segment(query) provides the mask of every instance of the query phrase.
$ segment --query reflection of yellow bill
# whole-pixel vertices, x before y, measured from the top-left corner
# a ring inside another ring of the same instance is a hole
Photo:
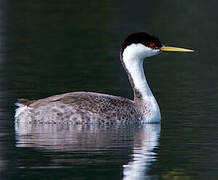
[[[194,50],[184,48],[174,47],[163,46],[159,49],[162,51],[168,51],[181,52],[194,52]]]

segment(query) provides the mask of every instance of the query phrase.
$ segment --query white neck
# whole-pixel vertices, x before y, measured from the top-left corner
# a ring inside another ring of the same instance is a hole
[[[149,87],[146,79],[144,74],[143,65],[143,60],[147,57],[154,55],[158,53],[158,50],[153,50],[141,44],[133,44],[125,48],[122,56],[124,65],[131,77],[130,80],[133,80],[132,85],[134,89],[135,94],[137,90],[140,94],[139,98],[140,99],[136,98],[136,94],[133,95],[135,95],[134,99],[138,105],[138,102],[141,107],[145,107],[146,110],[150,112],[146,116],[145,114],[146,122],[153,122],[160,121],[160,112],[159,107]]]
[[[123,53],[123,61],[125,66],[128,71],[129,75],[130,74],[134,84],[134,88],[138,90],[142,96],[143,99],[147,99],[147,97],[149,97],[153,96],[153,95],[149,87],[144,73],[143,66],[144,55],[139,53],[140,49],[141,49],[142,52],[146,47],[149,53],[150,50],[151,49],[139,44],[132,44],[125,49]],[[148,53],[148,55],[149,56],[151,55]],[[137,52],[136,50],[137,48]]]

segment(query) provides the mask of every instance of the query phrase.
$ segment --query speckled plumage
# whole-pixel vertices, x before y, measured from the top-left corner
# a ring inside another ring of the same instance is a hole
[[[34,101],[30,101],[22,99],[17,102],[23,105],[21,106],[26,106],[26,109],[24,111],[17,115],[16,120],[19,121],[31,122],[40,123],[79,123],[123,123],[138,122],[142,122],[144,118],[143,115],[148,114],[147,109],[145,108],[138,108],[134,101],[132,101],[126,98],[120,97],[97,93],[85,92],[74,92],[58,95],[52,96],[47,98],[41,99]]]

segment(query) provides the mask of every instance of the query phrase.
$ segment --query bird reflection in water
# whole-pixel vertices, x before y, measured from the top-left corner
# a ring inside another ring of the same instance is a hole
[[[95,124],[83,125],[51,124],[39,124],[19,123],[15,123],[16,139],[16,147],[31,147],[40,150],[47,150],[57,152],[82,152],[82,151],[95,153],[110,151],[110,156],[112,152],[116,158],[120,158],[120,164],[123,170],[123,180],[136,179],[143,179],[146,175],[147,169],[155,159],[156,154],[153,151],[156,146],[158,146],[158,141],[160,133],[160,124],[127,125],[99,125]],[[100,158],[96,158],[94,163],[97,164],[102,163],[102,155]],[[106,158],[104,163],[106,163],[110,158],[104,157]],[[123,161],[124,154],[128,154]],[[57,163],[57,155],[54,159]],[[72,162],[74,163],[73,157],[71,157]]]
[[[148,167],[152,162],[156,160],[156,153],[153,151],[156,146],[157,148],[160,132],[160,124],[146,124],[137,136],[135,136],[134,141],[134,145],[132,155],[132,161],[125,165],[123,165],[124,171],[123,169],[124,180],[130,180],[135,179],[139,180],[144,179],[146,175],[146,171]]]

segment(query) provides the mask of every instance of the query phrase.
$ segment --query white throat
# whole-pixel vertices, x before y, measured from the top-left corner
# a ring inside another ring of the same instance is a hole
[[[160,51],[158,50],[152,50],[152,49],[141,44],[131,44],[124,50],[123,55],[123,59],[125,66],[132,78],[134,84],[134,88],[138,90],[142,96],[143,99],[147,99],[147,97],[149,97],[153,96],[153,95],[148,85],[147,81],[145,77],[143,66],[143,60],[147,57],[152,56],[158,53]]]
[[[160,120],[160,110],[155,98],[154,97],[148,85],[147,81],[145,77],[143,66],[143,61],[145,58],[159,53],[159,50],[152,49],[141,44],[133,44],[131,45],[126,47],[123,53],[123,62],[127,70],[130,75],[134,85],[133,89],[134,88],[140,93],[141,97],[140,97],[142,101],[138,101],[140,102],[142,107],[146,107],[146,110],[150,112],[149,113],[145,115],[146,122],[159,122]]]

